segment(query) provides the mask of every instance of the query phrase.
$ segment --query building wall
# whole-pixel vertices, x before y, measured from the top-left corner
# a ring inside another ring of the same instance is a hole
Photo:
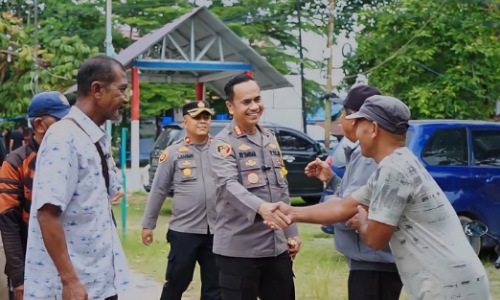
[[[263,91],[261,93],[265,108],[264,112],[261,119],[262,122],[270,122],[290,127],[303,132],[302,114],[300,76],[296,75],[288,75],[284,76],[289,80],[293,87],[282,88],[278,89]]]

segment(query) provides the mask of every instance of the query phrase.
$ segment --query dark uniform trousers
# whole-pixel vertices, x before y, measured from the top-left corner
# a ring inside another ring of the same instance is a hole
[[[349,275],[348,286],[349,300],[397,300],[399,299],[402,287],[402,282],[398,273],[396,272],[373,271],[365,270],[351,270]]]
[[[295,300],[292,264],[288,252],[286,252],[275,257],[255,258],[248,258],[230,257],[219,255],[216,256],[217,264],[220,270],[219,277],[219,283],[221,290],[223,300],[256,300],[258,296],[262,300]]]
[[[196,262],[200,264],[200,272],[202,285],[201,290],[201,300],[221,300],[220,289],[218,283],[218,270],[216,266],[215,256],[212,251],[213,245],[213,234],[200,234],[184,233],[171,230],[167,231],[167,241],[171,246],[168,258],[168,263],[165,280],[160,300],[180,300],[192,280]]]

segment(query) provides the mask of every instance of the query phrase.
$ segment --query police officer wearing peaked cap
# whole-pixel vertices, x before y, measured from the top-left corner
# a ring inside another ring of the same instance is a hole
[[[194,101],[183,106],[183,125],[186,129],[186,137],[172,144],[160,156],[158,166],[148,198],[142,222],[143,229],[142,236],[144,245],[150,245],[153,240],[153,232],[161,207],[171,188],[175,191],[172,200],[172,213],[167,234],[167,241],[171,244],[165,281],[160,300],[180,300],[182,295],[191,282],[196,262],[200,265],[202,286],[201,299],[208,300],[220,300],[220,291],[218,283],[218,271],[212,250],[215,221],[215,184],[208,161],[209,147],[212,140],[209,136],[211,118],[214,113],[206,101]]]
[[[217,220],[214,237],[214,251],[217,255],[217,262],[220,269],[219,281],[223,300],[254,300],[258,297],[263,300],[289,300],[295,298],[291,258],[295,257],[300,247],[297,227],[293,225],[285,231],[272,231],[265,226],[263,221],[272,219],[278,222],[285,216],[273,211],[275,204],[280,201],[290,203],[287,180],[279,146],[275,137],[268,129],[257,124],[264,109],[261,99],[259,86],[253,78],[243,74],[235,77],[226,84],[225,91],[227,98],[226,105],[234,120],[215,137],[210,148],[210,160],[217,184]]]

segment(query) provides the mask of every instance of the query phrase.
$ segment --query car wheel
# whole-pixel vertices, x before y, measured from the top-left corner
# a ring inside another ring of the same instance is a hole
[[[466,237],[474,250],[476,254],[480,254],[479,253],[481,249],[481,238],[479,237],[471,237],[466,235]],[[462,215],[463,216],[459,216],[459,220],[460,220],[462,226],[469,222],[473,221],[474,220],[470,218]]]
[[[309,196],[305,197],[305,196],[300,198],[304,199],[303,200],[309,204],[317,204],[319,201],[321,197],[317,196]]]

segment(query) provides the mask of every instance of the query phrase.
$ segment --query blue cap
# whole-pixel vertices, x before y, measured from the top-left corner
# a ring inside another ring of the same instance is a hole
[[[30,104],[28,108],[28,115],[30,118],[35,117],[41,117],[46,115],[50,115],[59,119],[61,119],[69,113],[70,107],[69,103],[65,96],[59,92],[52,91],[50,92],[43,92],[38,94],[33,97]]]

